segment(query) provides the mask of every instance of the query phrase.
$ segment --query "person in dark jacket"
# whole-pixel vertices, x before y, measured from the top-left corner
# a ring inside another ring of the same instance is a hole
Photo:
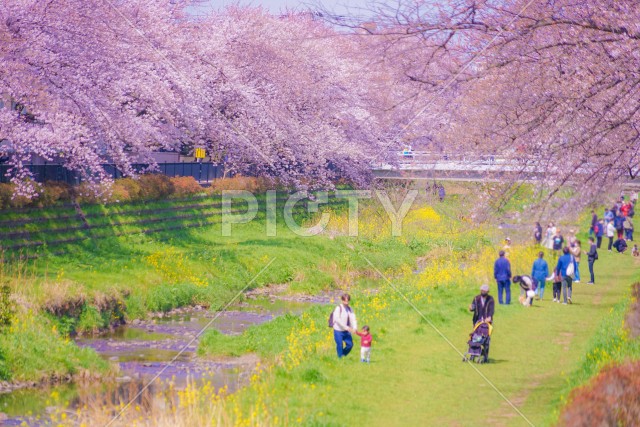
[[[627,249],[627,247],[628,247],[625,239],[623,238],[621,238],[619,239],[613,243],[613,247],[620,253],[624,253]]]
[[[562,288],[563,304],[572,303],[572,288],[573,278],[568,274],[567,270],[570,264],[573,264],[573,271],[577,270],[577,267],[568,247],[563,247],[563,254],[558,260],[555,271],[558,276],[561,276],[562,280]]]
[[[554,237],[553,238],[553,249],[554,251],[558,251],[562,250],[564,243],[564,238],[561,233],[561,230],[558,228]]]
[[[588,258],[588,264],[590,275],[590,280],[587,284],[595,284],[594,267],[594,262],[598,259],[597,246],[592,236],[589,238],[590,248],[587,254]]]
[[[595,232],[596,239],[597,245],[597,249],[600,249],[602,243],[602,239],[604,235],[606,230],[605,231],[606,226],[604,222],[604,220],[600,219],[597,224]]]
[[[618,213],[614,218],[614,226],[616,230],[618,239],[620,239],[623,237],[624,225],[624,216],[621,215],[623,214]]]
[[[495,303],[493,297],[489,295],[489,285],[485,284],[480,287],[481,293],[475,297],[468,309],[473,312],[473,323],[474,327],[478,321],[483,321],[492,322],[495,308]]]
[[[503,304],[503,293],[506,294],[505,304],[510,304],[511,298],[511,266],[509,260],[505,256],[505,251],[501,250],[499,253],[499,258],[495,261],[494,268],[494,277],[497,283],[498,291],[498,298],[499,304]]]
[[[539,222],[537,222],[535,223],[534,232],[534,239],[536,243],[536,244],[540,245],[541,244],[542,236],[542,228]]]
[[[538,286],[536,290],[536,294],[538,294],[538,298],[543,301],[544,292],[547,278],[549,275],[549,269],[548,264],[544,258],[544,252],[540,251],[538,255],[538,259],[535,260],[532,267],[532,271],[531,276],[538,282]]]
[[[592,210],[592,216],[591,225],[589,233],[590,236],[595,234],[595,229],[598,222],[598,217],[594,210]]]

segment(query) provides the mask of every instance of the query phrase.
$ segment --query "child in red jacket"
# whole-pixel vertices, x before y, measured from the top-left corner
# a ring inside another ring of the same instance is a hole
[[[361,337],[361,362],[370,363],[370,357],[372,337],[369,331],[369,327],[365,325],[362,329],[362,332],[356,330],[356,334]]]

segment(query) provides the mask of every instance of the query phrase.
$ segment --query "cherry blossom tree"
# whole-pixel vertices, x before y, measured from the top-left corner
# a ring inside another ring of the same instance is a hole
[[[437,98],[445,97],[450,120],[437,136],[453,151],[493,153],[515,160],[521,165],[522,180],[531,169],[542,172],[544,192],[553,194],[567,184],[581,189],[582,199],[587,201],[600,196],[603,188],[627,178],[635,178],[638,172],[640,101],[638,86],[640,75],[640,3],[629,0],[614,1],[600,0],[586,2],[527,0],[502,1],[484,0],[461,0],[441,2],[400,0],[393,8],[385,2],[373,3],[377,15],[375,27],[354,22],[345,24],[368,31],[385,45],[379,52],[386,56],[401,55],[414,58],[409,64],[398,64],[408,76]]]
[[[80,172],[85,180],[103,183],[107,177],[99,164],[113,161],[126,175],[133,175],[132,162],[153,163],[150,153],[156,149],[182,150],[204,145],[233,171],[272,176],[300,187],[330,186],[339,177],[362,183],[370,178],[370,159],[379,153],[385,121],[384,112],[378,105],[380,85],[375,84],[375,74],[357,54],[358,43],[304,14],[275,17],[258,8],[232,8],[203,17],[188,16],[185,12],[186,1],[115,2],[92,0],[22,0],[0,4],[0,57],[4,66],[0,71],[0,94],[22,105],[19,109],[0,108],[0,140],[6,141],[0,149],[11,156],[13,178],[22,193],[33,191],[25,166],[34,154],[50,160],[61,158],[67,168]]]
[[[4,140],[3,149],[11,158],[13,178],[23,193],[33,191],[33,187],[24,179],[30,177],[24,166],[34,154],[49,160],[60,158],[68,168],[80,172],[86,180],[101,181],[106,178],[100,164],[108,159],[129,174],[131,161],[147,160],[151,150],[161,148],[176,148],[176,142],[185,125],[183,91],[169,78],[170,72],[160,59],[163,54],[153,47],[157,41],[166,39],[165,30],[183,17],[181,2],[111,2],[76,0],[21,0],[0,3],[0,93],[4,98],[21,104],[21,111],[8,108],[0,109],[0,139]]]

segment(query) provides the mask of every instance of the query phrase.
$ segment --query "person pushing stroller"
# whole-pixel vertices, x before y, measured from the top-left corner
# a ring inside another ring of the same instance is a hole
[[[475,297],[468,309],[474,313],[472,318],[474,327],[479,321],[486,321],[490,323],[493,321],[495,307],[495,303],[493,297],[489,295],[489,285],[485,284],[480,287],[480,294]]]
[[[494,313],[495,303],[493,298],[489,294],[489,286],[485,284],[480,287],[481,293],[475,297],[469,308],[469,310],[474,312],[473,318],[474,328],[470,335],[470,338],[468,342],[469,348],[463,358],[463,362],[470,361],[474,361],[478,363],[484,363],[488,362],[489,349],[490,345],[490,337],[492,330],[492,324]]]

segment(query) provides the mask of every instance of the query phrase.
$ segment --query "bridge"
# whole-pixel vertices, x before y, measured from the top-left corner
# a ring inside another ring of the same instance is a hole
[[[401,180],[421,180],[487,182],[506,182],[518,180],[535,181],[539,180],[550,173],[549,169],[536,163],[536,159],[526,155],[511,158],[493,155],[461,154],[453,154],[422,151],[393,152],[397,156],[397,162],[380,162],[373,164],[372,168],[374,176],[380,179]],[[629,178],[623,181],[623,189],[630,191],[640,191],[640,181]],[[577,170],[576,174],[586,174],[590,172],[586,168]]]
[[[375,177],[382,179],[408,179],[413,180],[432,179],[442,181],[473,181],[498,182],[524,178],[528,180],[536,180],[542,177],[546,172],[543,168],[531,164],[530,159],[523,157],[516,160],[498,156],[490,155],[462,154],[452,154],[429,152],[405,152],[395,153],[399,157],[395,163],[383,162],[375,163],[372,168]]]

